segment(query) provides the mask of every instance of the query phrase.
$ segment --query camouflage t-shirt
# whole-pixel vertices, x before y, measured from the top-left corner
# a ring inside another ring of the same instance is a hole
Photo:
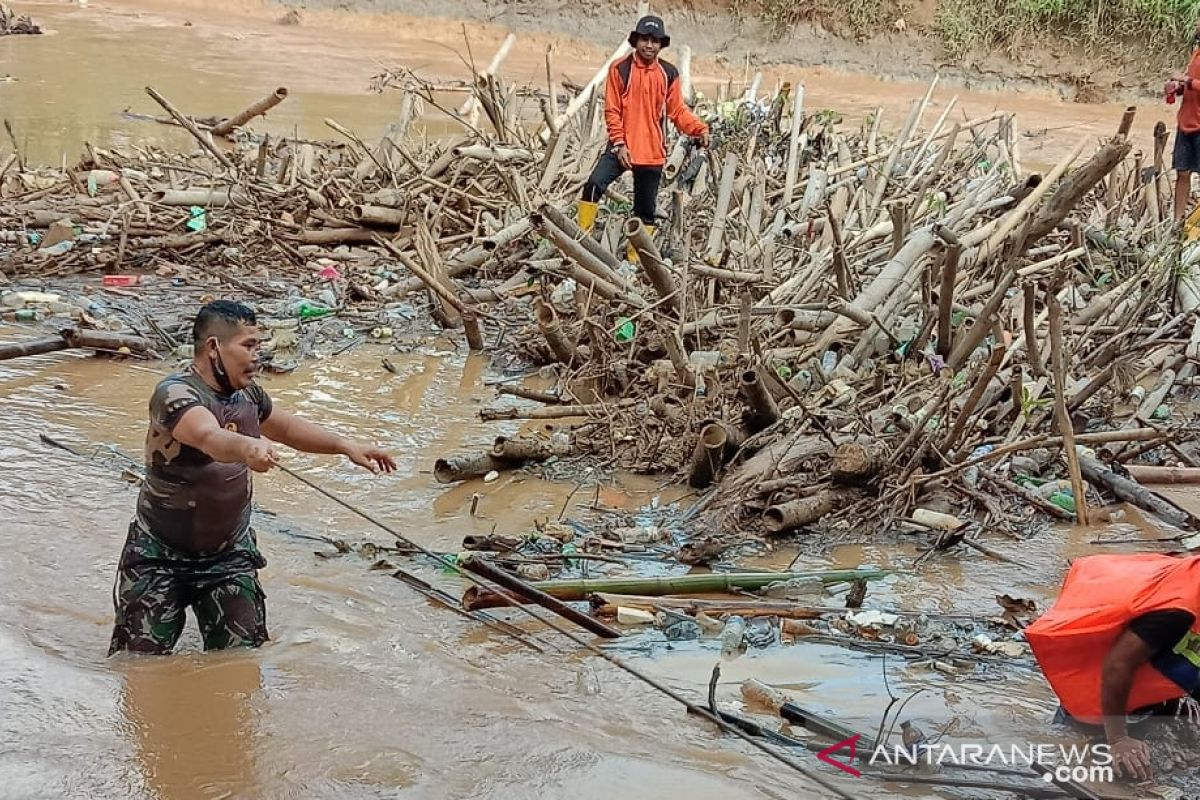
[[[147,476],[138,498],[138,516],[144,526],[171,547],[198,554],[218,552],[249,525],[252,489],[249,469],[244,463],[218,463],[204,453],[173,438],[174,427],[185,412],[196,406],[207,408],[225,430],[256,438],[260,436],[260,424],[271,415],[272,402],[264,390],[255,383],[230,395],[221,395],[190,370],[164,378],[157,386],[149,402],[149,422],[145,450]]]

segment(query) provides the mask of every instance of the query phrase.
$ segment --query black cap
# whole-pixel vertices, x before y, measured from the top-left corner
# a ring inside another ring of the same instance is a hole
[[[650,36],[658,39],[664,48],[670,46],[670,37],[666,32],[663,20],[659,17],[651,15],[641,18],[629,36],[629,42],[631,46],[636,46],[636,39],[640,36]]]

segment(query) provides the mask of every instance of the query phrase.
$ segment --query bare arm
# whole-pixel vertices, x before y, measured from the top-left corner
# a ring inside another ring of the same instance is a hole
[[[261,424],[261,432],[271,439],[294,449],[315,454],[344,454],[349,441],[303,418],[276,408]]]
[[[294,414],[275,408],[261,424],[261,432],[271,439],[300,451],[317,454],[343,454],[354,463],[375,472],[392,472],[396,467],[394,460],[385,452],[371,445],[344,438]]]
[[[266,471],[274,457],[274,451],[268,444],[258,439],[225,430],[207,408],[195,406],[183,413],[172,430],[173,438],[204,453],[216,461],[226,463],[244,463],[257,471]]]
[[[1135,742],[1128,738],[1126,723],[1127,704],[1136,670],[1154,655],[1150,646],[1133,631],[1126,629],[1118,638],[1106,657],[1102,667],[1101,682],[1101,705],[1107,742],[1114,747],[1114,756],[1119,770],[1137,778],[1144,779],[1149,777],[1149,748],[1142,742]]]

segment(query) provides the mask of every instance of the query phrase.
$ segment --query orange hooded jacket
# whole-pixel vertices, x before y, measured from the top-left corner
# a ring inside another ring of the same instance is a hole
[[[610,144],[614,147],[625,145],[635,166],[660,166],[666,162],[665,124],[667,117],[686,135],[699,137],[708,131],[708,126],[691,112],[683,100],[677,71],[670,63],[659,59],[647,64],[633,54],[611,65],[607,77],[605,95],[605,120]]]
[[[1180,558],[1157,554],[1090,556],[1073,561],[1056,604],[1024,631],[1045,676],[1068,714],[1084,723],[1102,722],[1101,677],[1104,660],[1120,634],[1134,618],[1153,611],[1176,609],[1189,611],[1195,616],[1189,633],[1171,651],[1159,654],[1135,670],[1126,712],[1182,697],[1200,687],[1200,556]]]

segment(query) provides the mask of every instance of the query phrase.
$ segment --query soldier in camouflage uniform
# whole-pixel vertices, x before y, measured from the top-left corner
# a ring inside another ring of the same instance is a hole
[[[268,639],[264,594],[256,574],[265,564],[250,523],[251,489],[250,471],[267,472],[275,461],[275,450],[260,435],[307,453],[340,454],[372,472],[392,472],[396,464],[388,453],[372,445],[345,439],[273,406],[270,396],[254,382],[260,338],[253,310],[230,301],[216,301],[201,308],[193,328],[195,358],[187,370],[160,381],[150,401],[146,451],[147,474],[121,556],[114,588],[115,623],[109,652],[170,653],[182,632],[188,606],[194,610],[206,650],[260,645]]]

